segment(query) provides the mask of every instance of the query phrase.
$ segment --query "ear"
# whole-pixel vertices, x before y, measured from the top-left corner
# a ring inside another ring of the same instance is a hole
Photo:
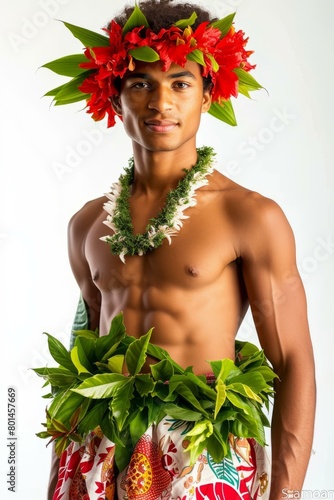
[[[209,90],[205,90],[203,94],[202,111],[202,113],[204,113],[208,111],[211,105],[212,101],[211,94]]]
[[[111,104],[115,113],[120,116],[122,115],[122,111],[121,100],[119,95],[113,95],[111,98]]]

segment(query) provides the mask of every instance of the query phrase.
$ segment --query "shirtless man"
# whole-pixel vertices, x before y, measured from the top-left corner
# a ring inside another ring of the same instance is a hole
[[[305,294],[296,266],[294,237],[285,216],[275,202],[240,186],[215,170],[208,178],[208,184],[196,190],[197,205],[186,210],[188,218],[170,244],[165,239],[161,246],[143,255],[125,255],[125,264],[100,238],[106,235],[104,197],[88,202],[71,220],[69,226],[69,253],[71,265],[89,313],[91,329],[99,328],[101,336],[108,333],[112,318],[122,310],[128,334],[138,337],[154,325],[151,341],[167,350],[173,359],[183,367],[192,365],[196,374],[208,373],[208,360],[227,358],[234,359],[236,334],[248,307],[251,307],[260,343],[280,380],[276,384],[276,392],[272,423],[272,470],[270,500],[280,500],[284,488],[301,491],[311,450],[314,420],[315,392],[313,355],[307,321]],[[121,81],[120,93],[112,98],[113,109],[122,119],[125,130],[132,142],[135,171],[129,202],[134,234],[143,233],[150,219],[154,218],[165,204],[167,194],[177,186],[178,182],[197,161],[196,136],[202,114],[209,110],[212,99],[211,91],[204,87],[200,64],[190,60],[182,67],[173,62],[167,71],[162,71],[161,61],[150,63],[136,61],[135,71],[127,71]]]

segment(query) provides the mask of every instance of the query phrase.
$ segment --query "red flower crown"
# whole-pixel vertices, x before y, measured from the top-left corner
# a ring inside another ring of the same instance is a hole
[[[151,62],[162,61],[162,71],[167,71],[173,63],[183,67],[189,60],[202,65],[202,77],[211,77],[212,85],[212,104],[208,113],[231,125],[237,125],[230,97],[237,97],[240,92],[250,98],[249,92],[263,87],[248,73],[255,67],[247,61],[252,52],[245,49],[248,40],[242,30],[236,31],[232,25],[235,13],[215,22],[203,22],[194,31],[192,27],[197,17],[195,11],[189,19],[180,20],[168,29],[162,28],[157,35],[150,29],[147,19],[137,5],[123,28],[112,19],[110,28],[105,28],[109,38],[64,22],[65,26],[86,46],[84,53],[63,57],[42,66],[59,74],[72,77],[70,81],[44,94],[54,98],[55,105],[67,104],[83,100],[87,100],[87,111],[96,122],[108,115],[108,128],[115,125],[115,113],[111,104],[111,97],[119,94],[115,84],[116,78],[123,78],[126,72],[135,70],[136,61]]]

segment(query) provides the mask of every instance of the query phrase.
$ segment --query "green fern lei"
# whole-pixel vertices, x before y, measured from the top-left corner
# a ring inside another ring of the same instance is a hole
[[[121,175],[119,182],[121,186],[121,192],[116,201],[116,208],[113,217],[113,222],[116,228],[115,234],[106,238],[112,253],[120,255],[126,247],[126,254],[131,255],[140,255],[145,254],[161,246],[166,235],[159,227],[166,226],[173,229],[173,220],[182,200],[182,204],[187,203],[191,188],[195,181],[194,178],[196,173],[199,172],[204,175],[208,173],[212,165],[212,161],[215,155],[213,148],[205,146],[197,149],[197,163],[190,169],[184,169],[186,175],[179,182],[176,188],[168,193],[165,205],[155,218],[150,219],[144,233],[135,235],[133,229],[130,210],[129,200],[131,192],[131,187],[134,177],[134,158],[129,159],[129,167],[125,169],[125,174]],[[149,239],[149,230],[156,230],[154,237]]]

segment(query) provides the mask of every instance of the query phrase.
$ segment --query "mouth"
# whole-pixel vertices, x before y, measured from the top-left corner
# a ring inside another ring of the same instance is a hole
[[[171,132],[176,126],[177,128],[177,123],[169,120],[147,120],[146,122],[145,120],[145,124],[148,128],[150,130],[153,132],[160,133],[166,133]]]

